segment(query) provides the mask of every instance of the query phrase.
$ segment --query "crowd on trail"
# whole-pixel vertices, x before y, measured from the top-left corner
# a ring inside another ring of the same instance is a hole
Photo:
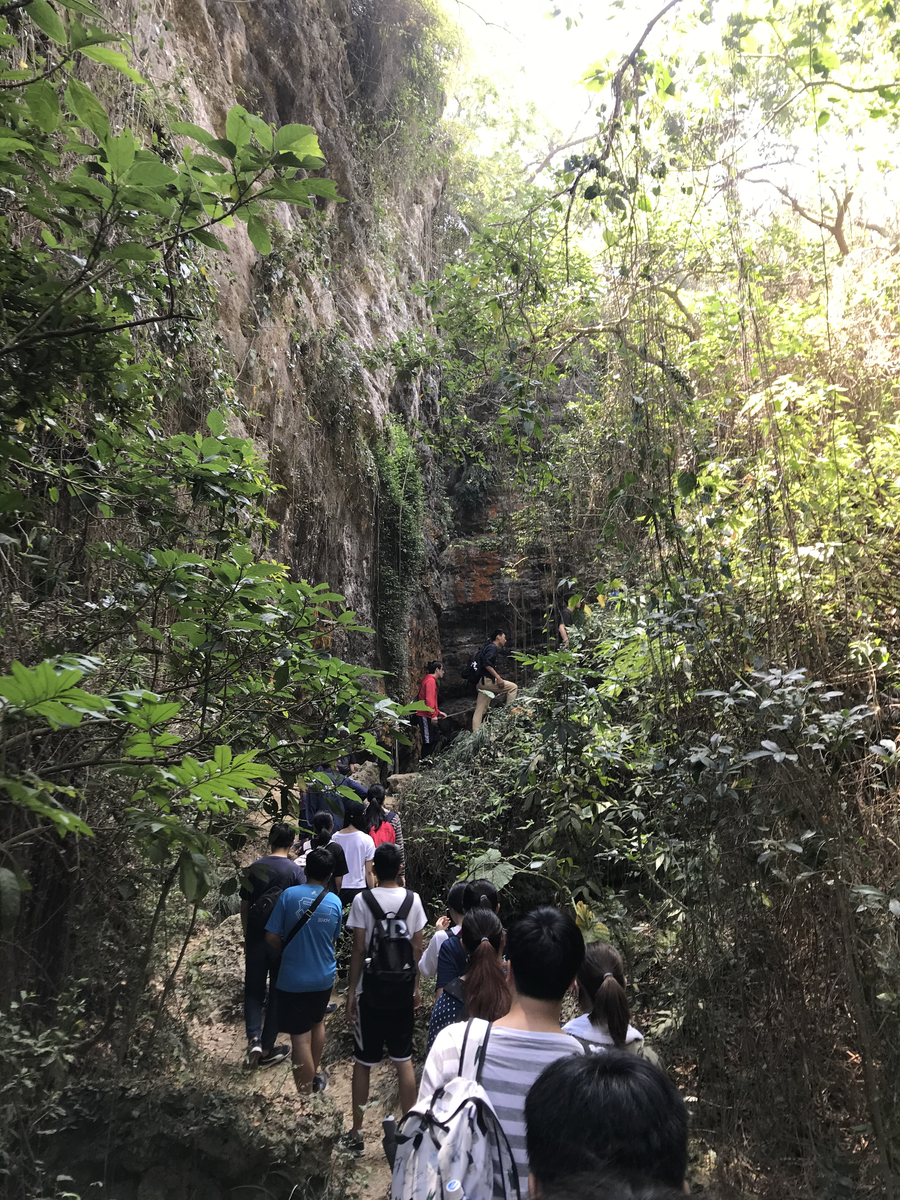
[[[352,937],[344,1001],[353,1036],[352,1122],[342,1141],[350,1154],[362,1154],[372,1068],[388,1057],[396,1072],[401,1120],[385,1115],[382,1144],[392,1170],[391,1200],[501,1200],[529,1195],[547,1200],[661,1200],[687,1190],[687,1120],[682,1097],[631,1021],[622,958],[608,942],[586,943],[572,915],[545,905],[501,919],[501,897],[490,879],[455,882],[426,945],[427,914],[420,896],[406,886],[402,825],[380,785],[364,788],[342,759],[322,770],[303,798],[302,833],[283,823],[271,827],[268,853],[246,868],[241,909],[245,954],[245,1014],[248,1068],[272,1067],[289,1056],[298,1093],[325,1092],[330,1081],[322,1066],[328,1013],[336,1010],[337,948],[344,924]],[[516,685],[503,679],[496,665],[506,634],[498,629],[470,666],[478,697],[473,728],[480,726],[492,696],[516,697]],[[442,664],[432,661],[420,687],[422,748],[434,745]],[[422,1007],[419,980],[434,977],[436,989],[418,1086],[413,1058],[416,1010]],[[562,1002],[572,990],[582,1014],[562,1024]],[[566,619],[560,621],[560,643],[567,644]],[[277,1045],[278,1032],[290,1034],[290,1045]]]

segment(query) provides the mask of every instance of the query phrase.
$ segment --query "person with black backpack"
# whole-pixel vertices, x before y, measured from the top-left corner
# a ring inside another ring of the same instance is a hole
[[[345,1138],[346,1147],[359,1156],[364,1150],[362,1127],[368,1095],[371,1067],[382,1061],[385,1047],[396,1067],[402,1112],[406,1112],[417,1097],[412,1057],[414,1014],[417,997],[417,964],[423,950],[423,930],[428,921],[419,896],[397,882],[402,868],[402,857],[395,844],[385,843],[376,848],[374,859],[376,886],[355,896],[346,925],[353,933],[347,1005],[347,1016],[354,1028],[354,1064],[352,1082],[353,1126]]]
[[[477,698],[472,727],[473,733],[480,727],[489,708],[492,697],[496,695],[505,696],[508,704],[513,702],[518,692],[518,686],[510,681],[504,680],[496,669],[500,650],[508,642],[504,630],[497,629],[492,632],[490,641],[484,646],[472,664],[472,670],[469,675],[476,683]]]
[[[274,1065],[284,1060],[290,1052],[288,1045],[274,1046],[278,1031],[278,1017],[275,990],[277,970],[266,950],[265,933],[266,926],[282,893],[286,888],[305,883],[304,870],[288,857],[297,832],[285,824],[275,824],[269,833],[269,853],[257,859],[243,871],[241,910],[241,921],[244,937],[245,971],[244,1004],[246,1032],[248,1041],[247,1064],[250,1068]],[[265,1006],[265,1025],[262,1017]]]

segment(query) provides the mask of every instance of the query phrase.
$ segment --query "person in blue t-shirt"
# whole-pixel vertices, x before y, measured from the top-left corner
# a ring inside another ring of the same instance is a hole
[[[335,942],[341,931],[342,908],[340,899],[327,889],[332,871],[332,858],[324,848],[308,853],[305,866],[307,884],[287,888],[280,896],[266,928],[265,941],[277,950],[283,949],[277,980],[279,1028],[291,1036],[294,1078],[298,1093],[325,1091],[328,1076],[320,1069],[325,1037],[325,1014],[335,977]],[[312,916],[289,942],[284,943],[297,922],[324,892]]]

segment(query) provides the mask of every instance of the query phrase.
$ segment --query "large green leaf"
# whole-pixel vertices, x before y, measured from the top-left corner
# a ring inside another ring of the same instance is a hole
[[[100,102],[89,88],[78,80],[70,78],[65,94],[67,108],[90,130],[101,140],[109,137],[110,127],[108,115]]]
[[[64,24],[47,0],[31,0],[26,9],[27,14],[42,31],[59,44],[65,46],[68,40]]]

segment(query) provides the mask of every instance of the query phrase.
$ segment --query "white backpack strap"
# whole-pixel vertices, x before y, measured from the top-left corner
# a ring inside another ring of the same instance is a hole
[[[467,1022],[460,1053],[458,1073],[461,1078],[476,1082],[480,1081],[486,1051],[491,1031],[491,1023],[482,1019],[473,1018]]]

